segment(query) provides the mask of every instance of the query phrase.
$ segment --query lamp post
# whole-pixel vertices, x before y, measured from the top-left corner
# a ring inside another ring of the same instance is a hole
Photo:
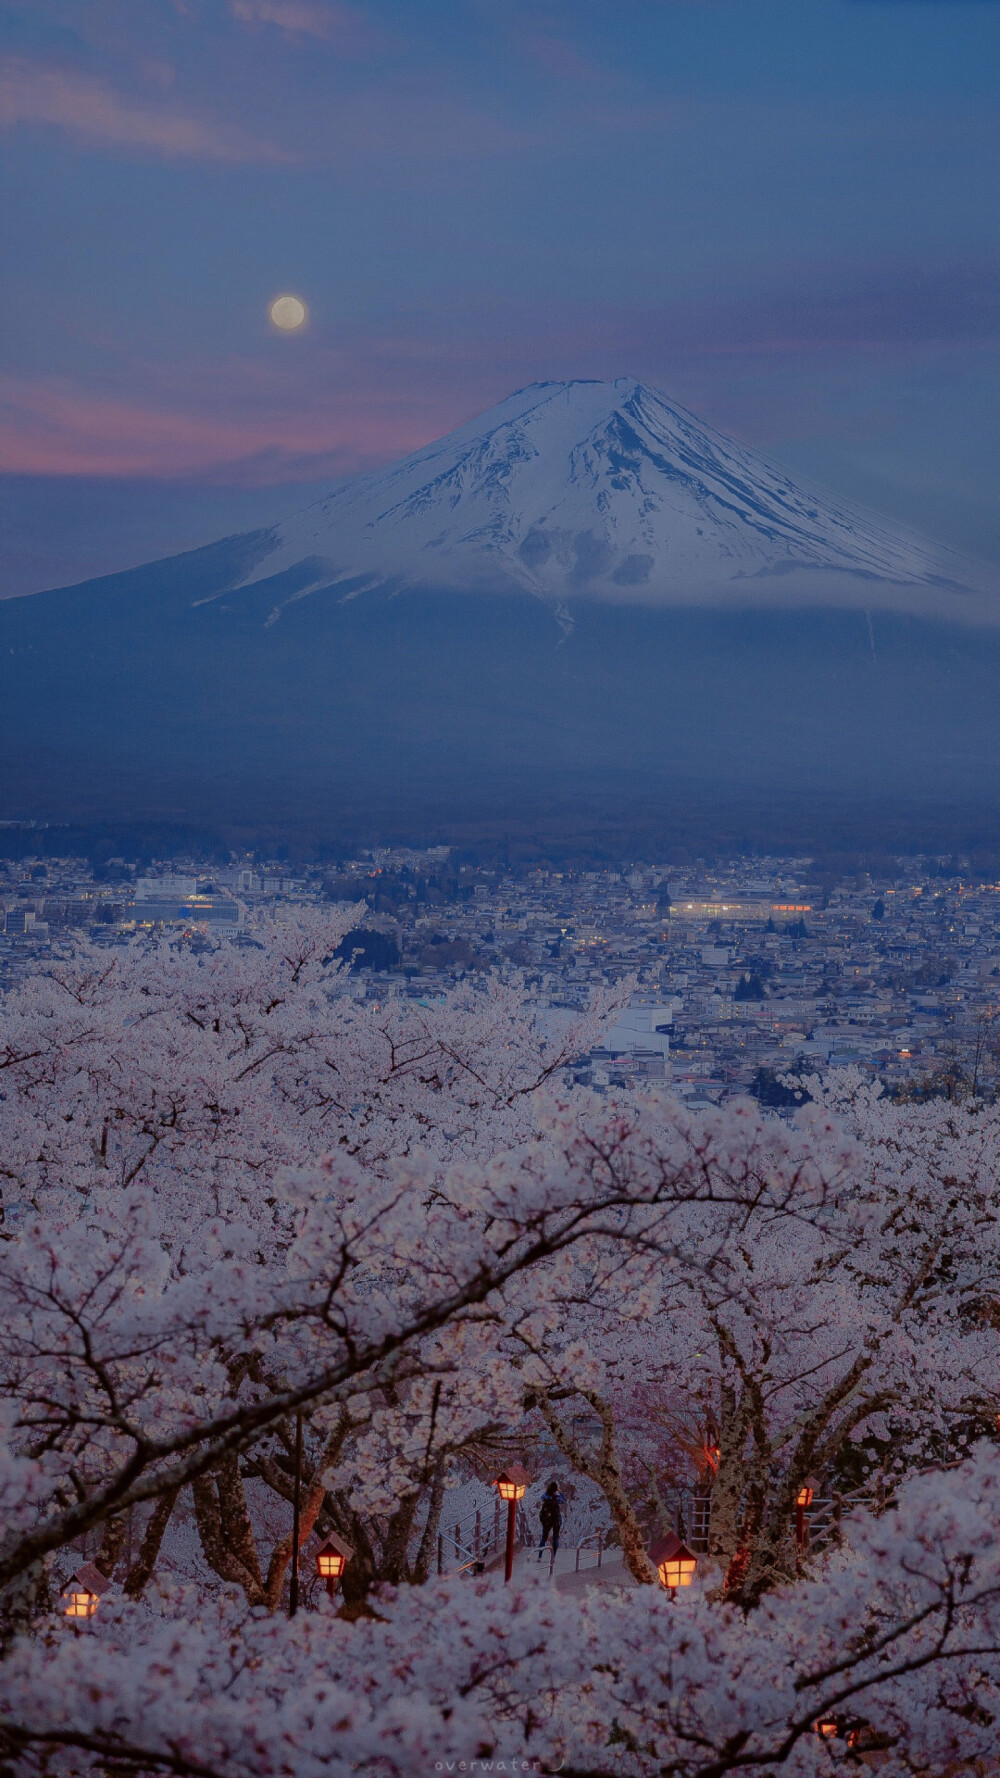
[[[353,1554],[352,1547],[332,1533],[316,1553],[317,1574],[326,1584],[328,1595],[333,1600],[340,1579],[348,1562]]]
[[[301,1410],[296,1413],[295,1451],[294,1460],[292,1551],[289,1591],[289,1618],[295,1617],[298,1606],[299,1582],[300,1521],[303,1426]]]
[[[809,1477],[797,1490],[795,1504],[795,1536],[798,1549],[803,1552],[808,1546],[808,1525],[806,1514],[813,1502],[815,1491],[815,1478]]]
[[[512,1463],[496,1480],[496,1486],[501,1499],[507,1503],[507,1517],[504,1584],[510,1581],[513,1569],[517,1503],[522,1499],[531,1479],[527,1471],[518,1463]]]
[[[678,1587],[686,1587],[692,1584],[697,1564],[696,1557],[675,1533],[671,1533],[654,1541],[647,1552],[649,1559],[656,1568],[661,1583],[674,1597]]]

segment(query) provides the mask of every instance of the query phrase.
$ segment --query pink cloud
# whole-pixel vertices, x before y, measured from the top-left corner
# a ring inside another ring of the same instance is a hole
[[[352,473],[411,450],[434,435],[433,420],[373,402],[346,402],[340,409],[248,415],[185,411],[93,393],[62,379],[20,379],[0,378],[0,473],[170,478],[203,472],[235,474],[237,481],[276,481],[299,474],[307,466],[317,466],[317,473]]]
[[[247,335],[246,347],[157,359],[121,350],[100,356],[104,368],[87,377],[23,376],[0,385],[0,469],[13,473],[203,479],[248,485],[360,471],[419,447],[536,378],[638,374],[737,434],[788,436],[819,423],[829,409],[826,387],[855,376],[862,357],[879,363],[928,362],[945,350],[995,350],[1000,341],[999,285],[989,261],[968,261],[923,268],[887,262],[801,267],[778,286],[733,298],[651,307],[560,302],[544,304],[468,298],[424,316],[386,317],[378,330],[343,322],[325,334],[321,320],[297,343]]]
[[[149,150],[173,158],[189,158],[236,162],[286,162],[294,158],[286,151],[233,130],[219,128],[210,123],[159,103],[151,104],[119,94],[104,82],[78,71],[11,58],[0,66],[0,125],[10,128],[20,125],[40,125],[58,128],[89,142]]]

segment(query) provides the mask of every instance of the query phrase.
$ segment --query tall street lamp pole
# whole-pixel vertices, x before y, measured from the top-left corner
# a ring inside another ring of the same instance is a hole
[[[302,1426],[302,1415],[300,1410],[296,1415],[296,1425],[293,1500],[292,1559],[289,1593],[289,1618],[295,1617],[298,1608],[299,1598],[299,1566],[302,1446],[303,1433]]]
[[[512,1463],[495,1481],[501,1499],[507,1503],[507,1518],[504,1583],[510,1582],[513,1570],[517,1504],[523,1497],[531,1478],[527,1471],[518,1463]]]

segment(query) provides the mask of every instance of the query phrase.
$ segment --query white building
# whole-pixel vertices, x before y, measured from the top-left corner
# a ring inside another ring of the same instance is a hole
[[[134,894],[136,900],[174,901],[181,902],[196,894],[198,881],[196,877],[166,876],[153,877],[141,876],[136,879]]]
[[[650,1005],[635,1004],[621,1011],[614,1026],[605,1034],[601,1048],[611,1054],[633,1053],[637,1051],[659,1050],[665,1058],[669,1053],[669,1033],[677,1000]]]

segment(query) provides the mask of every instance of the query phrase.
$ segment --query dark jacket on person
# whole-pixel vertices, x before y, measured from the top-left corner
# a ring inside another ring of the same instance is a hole
[[[565,1497],[560,1493],[546,1493],[543,1497],[539,1507],[540,1521],[543,1529],[558,1528],[561,1524],[561,1509],[565,1502]]]

